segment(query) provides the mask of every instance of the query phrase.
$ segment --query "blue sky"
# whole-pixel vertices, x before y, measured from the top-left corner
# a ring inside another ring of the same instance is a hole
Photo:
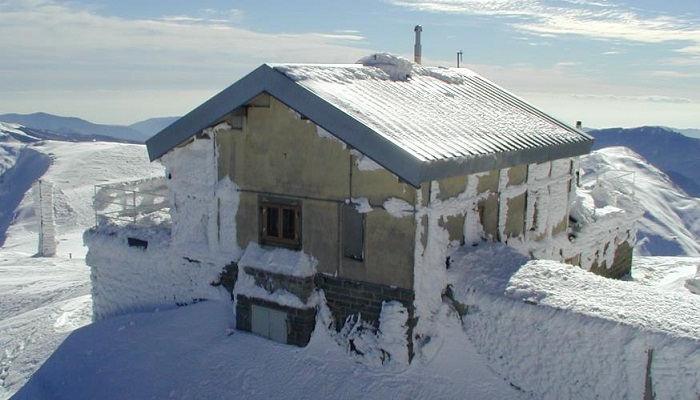
[[[700,128],[700,0],[643,0],[623,1],[601,0],[387,0],[324,1],[124,0],[0,0],[0,113],[41,111],[84,118],[99,123],[127,124],[155,116],[182,115],[264,62],[352,62],[372,52],[384,51],[412,58],[415,23],[423,26],[423,64],[455,66],[457,51],[463,50],[465,65],[568,123],[583,119],[584,125],[594,127],[654,125]]]

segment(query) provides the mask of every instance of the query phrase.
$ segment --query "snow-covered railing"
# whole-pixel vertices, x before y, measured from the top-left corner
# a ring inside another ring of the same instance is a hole
[[[618,170],[609,170],[600,174],[596,177],[594,190],[600,189],[604,189],[622,194],[634,199],[635,197],[635,190],[636,186],[635,181],[636,177],[634,171]]]
[[[145,216],[160,211],[166,211],[170,206],[167,197],[167,185],[165,179],[160,177],[133,181],[108,184],[95,185],[93,204],[97,225],[106,220],[131,222],[135,224]]]

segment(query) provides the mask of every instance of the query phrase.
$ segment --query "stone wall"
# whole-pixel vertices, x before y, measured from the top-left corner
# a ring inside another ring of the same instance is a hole
[[[379,317],[383,302],[395,300],[400,302],[409,310],[409,325],[413,319],[413,310],[414,292],[410,290],[340,278],[322,274],[318,274],[316,278],[318,286],[324,290],[326,301],[337,323],[336,329],[340,329],[349,316],[360,314],[362,319],[375,325],[379,326]]]

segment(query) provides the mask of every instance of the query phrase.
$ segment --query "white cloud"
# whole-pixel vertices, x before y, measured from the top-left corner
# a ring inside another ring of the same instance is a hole
[[[504,18],[517,30],[547,37],[565,35],[579,35],[600,39],[611,39],[642,43],[663,43],[680,42],[687,43],[677,51],[689,54],[700,54],[700,20],[660,15],[650,17],[642,16],[635,10],[622,8],[606,2],[581,0],[567,0],[565,6],[546,0],[394,0],[393,4],[424,11],[494,16]]]
[[[680,78],[678,79],[695,79],[700,78],[700,72],[691,72],[691,73],[672,70],[655,70],[657,71],[652,71],[647,74],[654,77]]]
[[[566,61],[564,62],[558,62],[555,66],[555,67],[560,68],[572,67],[577,66],[582,64],[579,62]]]
[[[102,16],[88,11],[74,10],[50,1],[22,0],[19,8],[16,2],[0,2],[0,25],[2,29],[0,44],[5,60],[20,60],[27,65],[33,63],[55,71],[66,68],[72,69],[86,66],[117,70],[127,65],[151,65],[167,70],[212,64],[234,66],[242,64],[254,66],[267,61],[278,62],[289,61],[324,62],[353,61],[366,54],[367,50],[355,47],[362,44],[363,37],[355,34],[343,34],[318,32],[286,34],[263,33],[237,27],[228,18],[225,24],[218,14],[205,10],[194,16],[171,16],[159,20],[129,19]],[[226,14],[235,19],[241,13],[231,9]]]
[[[99,122],[132,122],[149,110],[150,116],[183,113],[205,100],[202,93],[214,94],[264,62],[317,62],[322,63],[353,62],[370,52],[359,33],[350,32],[265,33],[239,27],[237,22],[244,14],[238,10],[200,10],[192,15],[173,15],[157,19],[130,19],[100,15],[96,9],[81,9],[51,0],[0,0],[0,54],[3,60],[0,64],[0,109],[4,112],[29,112],[42,111],[89,117]],[[167,109],[175,111],[155,113]]]

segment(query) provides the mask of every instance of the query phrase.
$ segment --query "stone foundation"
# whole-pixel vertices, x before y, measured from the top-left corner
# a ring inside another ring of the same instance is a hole
[[[379,328],[379,319],[383,301],[399,301],[408,310],[407,337],[409,360],[413,359],[413,344],[412,335],[415,324],[414,292],[411,290],[345,279],[323,274],[317,274],[316,279],[317,285],[324,290],[326,302],[336,322],[336,330],[340,330],[348,317],[359,314],[361,319]]]
[[[378,327],[382,304],[385,301],[395,300],[401,302],[409,312],[410,323],[413,319],[414,309],[413,305],[414,297],[414,292],[410,290],[335,277],[318,273],[316,279],[317,285],[324,290],[327,303],[337,323],[338,330],[349,316],[361,314],[362,319]]]

